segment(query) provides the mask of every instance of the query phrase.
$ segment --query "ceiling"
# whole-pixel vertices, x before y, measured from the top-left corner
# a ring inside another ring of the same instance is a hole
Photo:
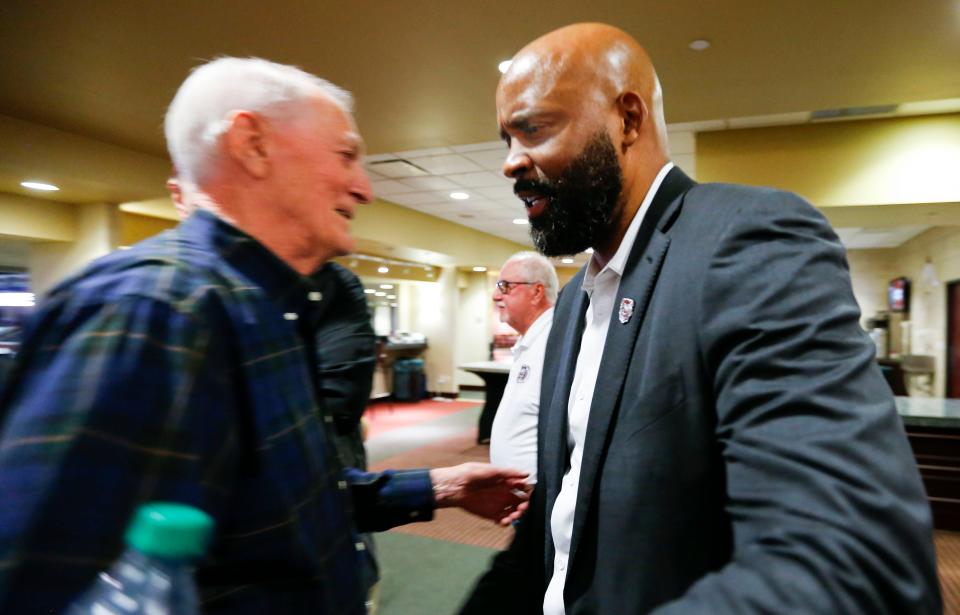
[[[960,0],[775,2],[758,0],[644,2],[562,0],[534,3],[499,0],[464,2],[362,0],[354,3],[230,0],[135,2],[84,0],[4,0],[0,5],[0,115],[43,126],[46,151],[39,156],[27,124],[9,123],[0,148],[0,191],[22,192],[17,183],[28,170],[47,177],[44,161],[57,160],[57,142],[76,153],[79,140],[100,144],[111,155],[132,150],[128,167],[113,164],[85,170],[89,181],[75,194],[65,189],[54,198],[75,203],[120,194],[130,200],[161,196],[167,166],[161,128],[164,109],[191,66],[216,55],[253,55],[298,65],[354,92],[357,118],[374,163],[380,154],[404,152],[431,172],[428,178],[389,178],[372,167],[377,192],[386,199],[426,211],[448,196],[453,184],[471,191],[468,207],[449,215],[450,220],[480,228],[479,218],[497,218],[501,229],[522,210],[508,206],[508,185],[496,175],[503,149],[497,143],[492,96],[499,76],[497,65],[539,34],[573,21],[594,20],[617,24],[643,42],[656,63],[664,89],[667,120],[673,124],[834,109],[960,98]],[[687,46],[693,39],[708,39],[712,47],[698,53]],[[522,238],[526,232],[519,226],[510,238]]]

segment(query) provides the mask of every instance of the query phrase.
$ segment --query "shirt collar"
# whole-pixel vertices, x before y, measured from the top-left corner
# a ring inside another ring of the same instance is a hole
[[[595,256],[592,256],[588,264],[581,287],[590,295],[593,291],[597,277],[608,270],[618,277],[622,276],[626,263],[643,220],[662,182],[667,174],[675,165],[669,160],[660,170],[655,177],[644,198],[636,212],[615,254],[601,270]]]
[[[296,314],[296,319],[306,318],[310,324],[319,317],[319,305],[323,297],[318,284],[314,280],[295,271],[275,254],[251,236],[207,210],[199,209],[180,224],[179,232],[187,240],[210,249],[252,283],[261,288],[266,296],[276,303],[287,319],[289,314]]]
[[[543,332],[549,323],[551,323],[553,318],[554,308],[551,306],[537,317],[537,318],[527,330],[527,332],[520,337],[511,350],[515,359],[521,350],[522,351],[530,347]]]

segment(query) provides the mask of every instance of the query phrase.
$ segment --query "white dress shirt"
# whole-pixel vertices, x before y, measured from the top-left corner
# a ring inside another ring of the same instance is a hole
[[[668,162],[658,173],[636,213],[617,251],[607,264],[600,270],[595,255],[590,261],[582,283],[582,290],[587,292],[590,302],[585,318],[585,325],[568,402],[568,444],[570,452],[570,462],[552,512],[550,524],[555,551],[554,572],[544,597],[543,608],[544,615],[565,615],[563,594],[569,557],[583,451],[589,414],[610,320],[623,271],[643,219],[663,179],[674,165]]]
[[[495,465],[523,470],[529,472],[531,484],[536,482],[537,468],[537,435],[541,382],[546,342],[552,325],[554,308],[550,307],[540,315],[512,348],[513,362],[506,387],[493,422],[490,443],[490,461]]]

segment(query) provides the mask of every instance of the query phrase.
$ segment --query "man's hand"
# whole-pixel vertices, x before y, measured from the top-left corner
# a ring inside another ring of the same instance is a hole
[[[528,474],[522,471],[502,468],[482,463],[471,462],[451,467],[431,469],[430,474],[437,508],[459,507],[472,513],[495,521],[505,526],[520,518],[527,507],[527,502],[531,488],[527,482]]]

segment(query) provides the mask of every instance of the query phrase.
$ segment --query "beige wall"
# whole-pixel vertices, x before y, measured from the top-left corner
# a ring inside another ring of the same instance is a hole
[[[389,244],[432,251],[450,257],[446,264],[457,264],[467,266],[483,265],[489,268],[496,268],[512,254],[528,247],[435,217],[377,199],[374,203],[358,207],[356,218],[353,223],[353,234],[358,238],[375,240]]]
[[[946,371],[946,282],[960,279],[960,227],[942,227],[928,230],[897,249],[891,277],[905,276],[911,279],[911,313],[912,329],[911,342],[913,354],[933,355],[936,360],[936,377],[934,385],[934,395],[941,396],[945,395]],[[922,280],[923,265],[929,256],[940,282],[936,287],[924,284]]]
[[[456,313],[457,325],[457,334],[455,356],[457,366],[464,363],[489,360],[489,346],[492,340],[491,310],[492,302],[492,290],[496,277],[491,273],[461,272],[459,276],[459,305]],[[456,370],[456,385],[482,385],[483,381],[478,376],[461,370]]]
[[[909,354],[931,355],[935,357],[936,369],[933,392],[936,397],[945,395],[946,375],[946,282],[960,280],[960,227],[939,227],[928,230],[897,248],[882,250],[853,250],[848,253],[855,294],[865,317],[886,309],[886,292],[888,281],[903,275],[911,280]],[[924,283],[922,276],[924,264],[928,257],[933,265],[940,283],[934,287]],[[899,335],[899,331],[893,330],[892,335]]]
[[[860,325],[867,329],[867,320],[879,312],[887,310],[887,282],[896,276],[891,274],[896,255],[895,250],[887,249],[870,249],[868,250],[850,250],[847,254],[854,294],[860,307],[861,313]]]
[[[457,271],[455,267],[443,267],[437,282],[403,282],[398,289],[398,325],[400,330],[423,333],[427,338],[428,348],[423,357],[428,390],[436,392],[456,393],[456,352],[458,336],[457,321],[459,298],[457,282]]]
[[[58,185],[74,197],[74,202],[108,202],[119,203],[141,197],[145,186],[155,186],[156,194],[163,195],[165,181],[172,169],[167,158],[154,156],[89,138],[6,116],[0,115],[0,158],[5,175],[0,175],[0,190],[11,191],[24,178],[45,179],[34,175],[37,169],[43,169],[47,177],[55,178]]]
[[[98,204],[73,207],[77,225],[76,240],[68,242],[37,242],[30,244],[29,267],[33,291],[40,296],[62,279],[80,269],[91,261],[112,251],[116,245],[114,234],[116,209],[113,205]]]
[[[717,181],[770,186],[796,192],[820,207],[928,203],[960,203],[960,113],[943,115],[811,124],[699,133],[697,137],[697,172],[699,181]]]
[[[73,241],[77,235],[77,220],[75,206],[51,201],[4,193],[0,193],[0,242],[4,235],[30,241],[36,240],[47,241]]]

